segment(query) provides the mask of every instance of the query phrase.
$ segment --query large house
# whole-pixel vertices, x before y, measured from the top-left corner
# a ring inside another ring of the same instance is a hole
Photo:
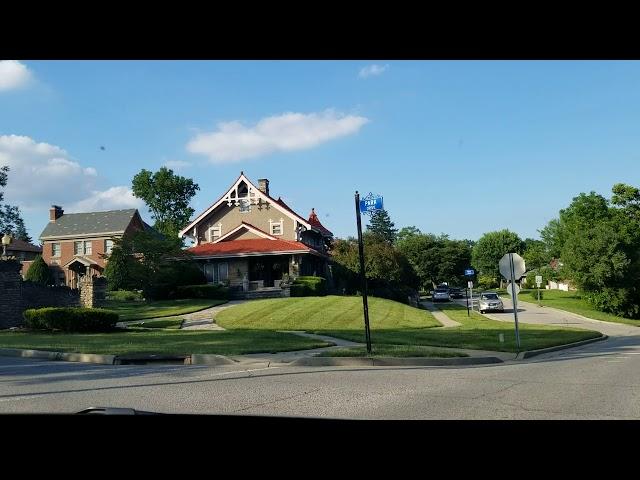
[[[179,233],[182,238],[188,237],[195,243],[189,250],[200,265],[209,283],[227,283],[235,290],[258,290],[279,286],[285,274],[292,278],[302,275],[329,276],[328,259],[328,247],[333,234],[321,224],[313,208],[308,218],[301,217],[279,197],[275,199],[270,195],[268,179],[259,179],[257,187],[242,173],[226,192]]]
[[[53,205],[50,210],[50,220],[40,236],[43,247],[43,259],[50,266],[55,283],[59,285],[66,285],[72,288],[77,288],[80,277],[84,275],[101,276],[105,266],[105,259],[103,255],[111,253],[114,244],[114,240],[139,230],[153,229],[143,221],[137,209],[115,210],[109,211],[65,214],[61,207]]]

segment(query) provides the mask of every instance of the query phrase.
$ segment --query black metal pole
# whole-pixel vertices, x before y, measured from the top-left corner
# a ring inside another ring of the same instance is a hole
[[[365,271],[364,252],[361,222],[361,216],[359,207],[360,199],[358,191],[355,191],[355,203],[357,223],[358,237],[359,250],[360,270],[362,289],[363,308],[364,312],[365,330],[367,349],[367,353],[371,355],[371,345],[367,295],[367,285]]]
[[[469,307],[469,290],[468,285],[466,289],[465,288],[466,298],[466,303],[468,316],[470,316]]]

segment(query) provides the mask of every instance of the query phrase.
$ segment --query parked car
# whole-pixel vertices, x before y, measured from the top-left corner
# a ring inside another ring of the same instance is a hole
[[[449,289],[449,293],[451,298],[464,298],[464,295],[461,288],[454,287]]]
[[[504,306],[502,301],[497,293],[493,292],[482,292],[479,297],[479,309],[480,313],[484,313],[488,311],[495,311],[504,312]]]
[[[448,288],[438,287],[433,292],[432,296],[432,300],[433,302],[444,301],[450,301],[451,299]]]

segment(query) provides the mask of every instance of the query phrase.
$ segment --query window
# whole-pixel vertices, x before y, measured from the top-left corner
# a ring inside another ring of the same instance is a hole
[[[74,255],[82,255],[84,252],[83,246],[83,242],[81,241],[78,241],[74,242]]]
[[[216,239],[222,236],[222,232],[221,223],[217,225],[211,226],[209,229],[209,241],[212,242]]]
[[[92,253],[92,242],[90,241],[85,241],[84,244],[84,254],[89,255],[93,254]]]
[[[110,254],[112,253],[113,245],[114,244],[113,240],[105,240],[105,246],[104,250],[106,254]]]
[[[282,230],[283,228],[282,221],[278,222],[271,223],[271,234],[274,235],[283,235]]]
[[[247,213],[251,211],[250,202],[250,200],[246,199],[240,199],[239,211],[242,213]]]
[[[60,243],[53,243],[51,244],[52,248],[52,257],[60,257],[61,253]]]
[[[206,279],[208,283],[219,283],[228,280],[228,264],[225,262],[221,263],[210,263],[204,265],[204,271]]]

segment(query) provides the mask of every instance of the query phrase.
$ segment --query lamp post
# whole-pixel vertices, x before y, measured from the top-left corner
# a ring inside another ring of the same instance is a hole
[[[2,238],[3,254],[4,257],[6,257],[6,250],[7,246],[11,244],[12,239],[10,235],[9,234],[5,234]]]

